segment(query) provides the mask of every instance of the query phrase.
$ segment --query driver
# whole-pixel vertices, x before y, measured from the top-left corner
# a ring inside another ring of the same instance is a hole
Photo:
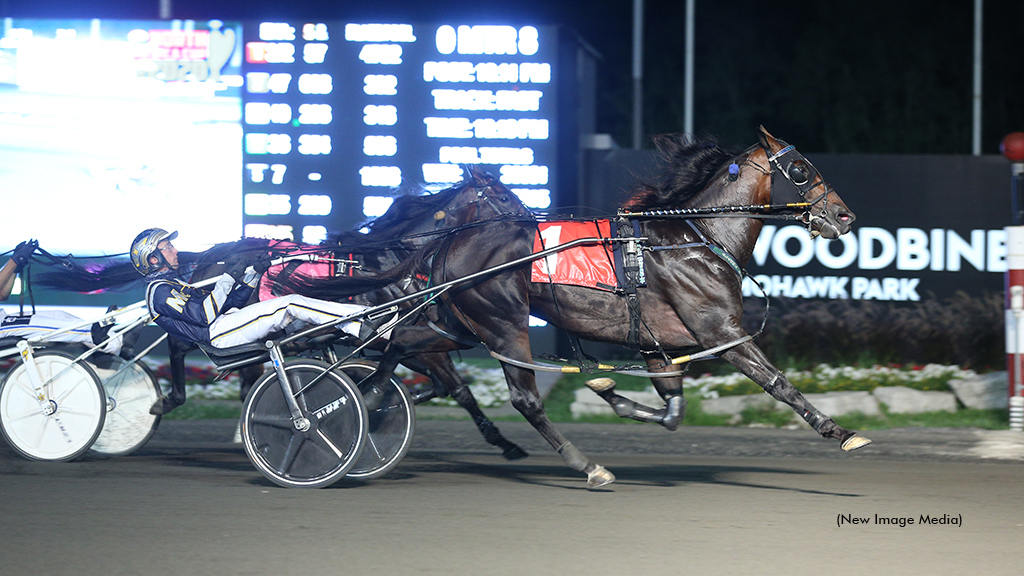
[[[366,310],[365,306],[319,300],[294,294],[248,304],[259,279],[269,266],[269,261],[256,262],[246,270],[242,264],[221,275],[211,289],[189,286],[176,277],[178,266],[178,252],[172,244],[178,233],[150,227],[139,234],[131,244],[130,255],[134,268],[150,282],[146,294],[147,304],[156,324],[173,336],[187,343],[203,342],[219,349],[254,342],[297,321],[307,325],[320,325]],[[359,338],[362,322],[350,321],[339,324],[338,329]]]

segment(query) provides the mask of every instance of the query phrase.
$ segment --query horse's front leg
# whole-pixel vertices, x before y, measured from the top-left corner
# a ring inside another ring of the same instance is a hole
[[[780,371],[769,362],[759,347],[748,341],[722,353],[721,357],[759,385],[772,397],[788,405],[806,422],[823,437],[840,440],[843,451],[851,451],[871,443],[871,441],[853,431],[840,427],[835,421],[812,406],[806,399],[785,377]]]
[[[186,398],[185,385],[186,380],[184,359],[191,347],[172,337],[167,339],[169,354],[169,363],[171,371],[171,393],[156,400],[149,412],[154,415],[164,415],[185,403]]]

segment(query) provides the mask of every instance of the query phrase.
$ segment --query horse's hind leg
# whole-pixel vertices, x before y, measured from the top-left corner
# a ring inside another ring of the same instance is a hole
[[[615,392],[616,382],[611,378],[598,378],[587,381],[586,385],[611,406],[616,415],[644,422],[657,423],[674,432],[684,417],[686,405],[682,389],[682,378],[678,376],[669,376],[662,378],[651,378],[656,390],[665,402],[665,407],[658,409],[640,404]],[[679,370],[676,366],[666,364],[660,355],[645,355],[650,372],[675,372]]]
[[[470,389],[458,374],[450,357],[446,354],[429,354],[429,362],[425,362],[424,368],[431,377],[442,384],[457,403],[470,414],[478,429],[488,443],[501,449],[503,458],[513,461],[525,458],[529,455],[522,448],[506,439],[495,424],[483,413]]]
[[[257,364],[244,367],[238,370],[240,381],[240,400],[244,402],[250,390],[255,383],[264,372],[264,368],[262,364]]]
[[[844,451],[850,451],[868,445],[871,441],[855,432],[841,427],[832,419],[815,408],[785,377],[782,372],[772,365],[757,346],[750,342],[746,342],[720,355],[748,377],[755,381],[772,397],[788,405],[823,437],[838,439]]]
[[[160,415],[168,413],[184,403],[186,399],[185,384],[186,379],[184,359],[191,348],[172,337],[168,338],[169,364],[171,371],[171,392],[167,395],[157,399],[150,409],[150,413],[154,415]]]
[[[601,465],[592,462],[557,430],[544,411],[536,385],[533,371],[502,363],[503,368],[509,385],[512,404],[549,443],[559,454],[570,468],[588,474],[588,488],[596,488],[609,484],[615,480],[615,476]]]

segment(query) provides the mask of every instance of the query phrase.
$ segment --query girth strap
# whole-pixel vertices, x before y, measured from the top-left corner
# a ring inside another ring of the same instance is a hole
[[[637,294],[637,288],[646,285],[646,281],[642,251],[639,245],[639,240],[628,240],[616,244],[615,250],[621,258],[622,263],[621,290],[625,297],[629,318],[629,326],[627,337],[626,346],[632,349],[640,349],[639,335],[642,319]],[[621,219],[614,222],[616,237],[624,239],[640,238],[639,223],[636,219],[628,221]]]

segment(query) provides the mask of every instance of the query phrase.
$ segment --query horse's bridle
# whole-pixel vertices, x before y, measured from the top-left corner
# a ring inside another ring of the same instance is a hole
[[[474,204],[484,203],[494,211],[496,217],[520,213],[517,209],[513,208],[504,211],[490,196],[486,194],[486,190],[493,188],[496,178],[488,174],[485,182],[478,184],[475,180],[471,180],[467,183],[472,189],[476,190],[476,198],[466,202],[457,206],[453,204],[444,208],[442,212],[449,213],[466,208]],[[443,218],[439,218],[437,223],[440,223]],[[510,195],[513,192],[509,191]]]
[[[828,195],[832,191],[813,164],[797,151],[794,145],[787,145],[775,153],[768,157],[769,171],[771,179],[770,201],[773,205],[777,203],[776,196],[776,180],[778,175],[782,175],[791,187],[795,194],[806,207],[802,220],[805,227],[813,236],[817,232],[810,227],[816,217],[827,221]],[[823,192],[811,201],[807,196],[818,186],[822,186]],[[814,208],[821,201],[820,211],[816,215],[812,212]]]

